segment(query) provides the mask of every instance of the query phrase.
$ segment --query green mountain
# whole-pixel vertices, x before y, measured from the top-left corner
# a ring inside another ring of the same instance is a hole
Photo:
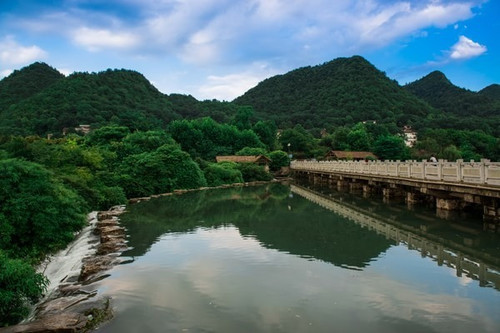
[[[416,96],[424,100],[434,107],[447,113],[462,116],[491,116],[500,115],[500,104],[488,95],[498,96],[498,88],[493,87],[485,90],[483,93],[477,93],[453,85],[443,73],[438,71],[434,71],[426,76],[412,83],[405,85],[404,88]]]
[[[164,127],[170,120],[181,118],[173,110],[167,96],[158,91],[143,75],[134,71],[123,70],[109,70],[98,73],[77,73],[58,79],[44,88],[40,84],[38,92],[33,89],[31,95],[13,94],[10,103],[6,102],[4,108],[0,109],[0,134],[12,134],[27,135],[34,134],[43,135],[49,133],[61,133],[64,128],[73,128],[81,124],[87,124],[96,127],[112,123],[142,130]],[[38,81],[38,72],[33,73],[30,66],[0,81],[0,88],[1,94],[9,95],[10,90],[6,88],[5,81],[9,82],[20,77],[19,81],[31,86]]]
[[[0,112],[9,106],[34,95],[50,86],[57,81],[63,79],[64,75],[60,73],[55,69],[44,63],[36,62],[20,70],[15,71],[7,77],[0,81]]]
[[[488,97],[494,100],[500,101],[500,85],[498,84],[493,84],[491,85],[486,87],[478,92],[480,95]]]
[[[367,120],[374,120],[380,123],[395,123],[399,126],[418,123],[434,111],[431,107],[405,90],[395,81],[390,79],[366,60],[358,55],[348,58],[339,58],[321,65],[296,69],[283,75],[278,75],[265,80],[233,101],[238,104],[250,105],[254,107],[257,118],[267,120],[273,120],[281,127],[287,127],[294,124],[301,124],[307,128],[321,128],[330,125],[348,125]]]

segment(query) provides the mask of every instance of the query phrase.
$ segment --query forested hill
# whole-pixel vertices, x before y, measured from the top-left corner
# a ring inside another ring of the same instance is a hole
[[[258,118],[274,120],[281,127],[287,124],[301,124],[308,128],[315,127],[324,127],[328,125],[351,125],[358,122],[368,120],[375,120],[380,123],[395,123],[399,125],[417,123],[433,111],[431,107],[404,89],[395,81],[390,79],[366,60],[358,55],[348,58],[339,58],[321,65],[296,69],[283,75],[278,75],[265,80],[236,99],[234,103],[252,105]]]
[[[447,113],[459,116],[480,116],[500,116],[500,87],[496,85],[489,86],[478,93],[458,87],[451,83],[445,75],[439,71],[435,71],[412,83],[405,85],[404,88],[415,95],[424,100],[434,107]]]
[[[20,70],[14,71],[11,75],[0,81],[0,112],[9,106],[29,97],[45,89],[57,81],[63,79],[65,76],[53,68],[44,63],[36,62]]]
[[[484,96],[486,96],[492,99],[500,101],[500,85],[498,84],[493,84],[491,85],[486,87],[478,92],[480,94]]]
[[[29,135],[34,134],[43,135],[47,133],[61,133],[64,128],[73,128],[81,124],[89,124],[96,127],[111,123],[127,126],[131,129],[138,129],[143,130],[162,127],[172,120],[180,118],[173,110],[167,96],[158,91],[143,75],[137,72],[128,70],[109,70],[98,73],[75,73],[67,77],[63,77],[54,81],[52,72],[46,70],[33,73],[29,66],[1,81],[0,93],[15,97],[8,100],[0,111],[0,134],[10,134]],[[32,86],[36,82],[41,83],[47,82],[47,86],[42,90],[42,83],[38,90],[32,89],[32,95],[22,99],[22,94],[11,94],[21,89],[16,87],[24,85]]]

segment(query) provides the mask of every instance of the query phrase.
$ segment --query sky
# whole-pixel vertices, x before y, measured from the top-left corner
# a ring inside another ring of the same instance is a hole
[[[457,86],[477,91],[491,84],[500,82],[500,0],[218,0],[0,0],[0,79],[36,61],[44,62],[66,75],[76,72],[99,72],[110,68],[129,69],[141,72],[160,92],[189,94],[200,100],[211,99],[231,101],[266,78],[301,67],[318,65],[336,58],[361,55],[392,79],[403,85],[418,79],[435,70],[440,70]]]

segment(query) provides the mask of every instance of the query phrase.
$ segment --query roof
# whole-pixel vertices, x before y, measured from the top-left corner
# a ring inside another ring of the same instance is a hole
[[[343,159],[349,159],[347,158],[354,159],[364,159],[367,157],[376,158],[378,157],[371,152],[363,151],[331,151],[327,154],[330,156],[335,156],[336,158]]]
[[[223,162],[227,161],[239,163],[254,163],[263,162],[267,163],[270,162],[270,159],[263,155],[240,156],[235,155],[231,155],[229,156],[216,156],[216,161],[219,162]]]

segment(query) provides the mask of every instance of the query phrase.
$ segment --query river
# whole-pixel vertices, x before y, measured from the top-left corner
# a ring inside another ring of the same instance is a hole
[[[309,188],[303,185],[284,185],[275,183],[256,187],[241,187],[193,192],[154,199],[130,206],[120,220],[127,229],[129,250],[123,253],[124,264],[116,266],[109,272],[110,276],[99,283],[100,293],[111,296],[115,315],[113,320],[99,328],[98,332],[410,332],[500,332],[500,235],[483,232],[480,221],[474,216],[459,215],[446,219],[438,218],[432,209],[424,207],[407,208],[403,203],[385,203],[376,198],[370,199],[325,188]]]

